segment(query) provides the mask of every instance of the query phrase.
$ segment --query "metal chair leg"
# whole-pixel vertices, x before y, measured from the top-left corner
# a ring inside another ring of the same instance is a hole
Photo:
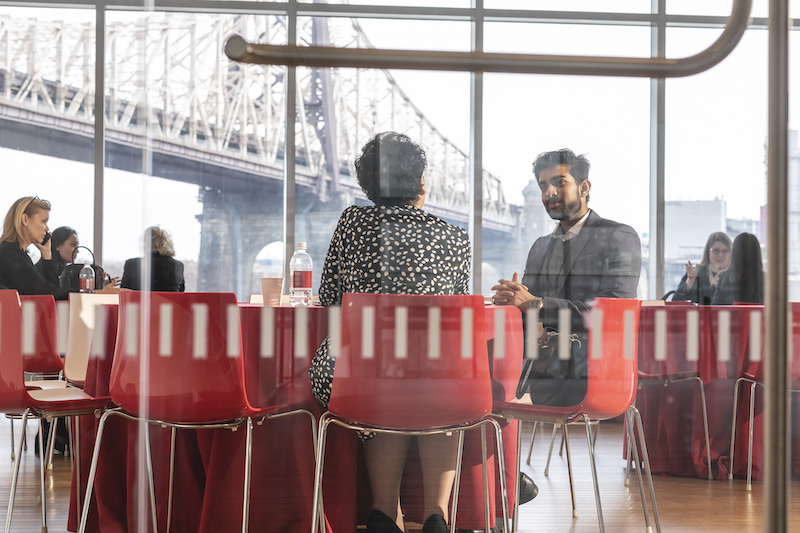
[[[728,475],[729,480],[733,480],[734,462],[735,442],[736,426],[738,406],[738,402],[739,386],[745,378],[740,378],[736,380],[734,387],[733,410],[731,435],[730,456],[730,465]]]
[[[502,496],[503,515],[503,526],[502,531],[507,533],[509,524],[508,507],[508,499],[507,486],[505,474],[505,460],[503,450],[502,431],[498,422],[494,419],[490,419],[490,423],[494,426],[496,439],[496,452],[498,463],[499,476],[500,480]]]
[[[150,441],[149,424],[144,422],[144,437],[145,445],[146,463],[148,479],[150,504],[152,510],[151,515],[153,531],[158,531],[157,523],[156,508],[153,467],[152,456]]]
[[[544,472],[544,476],[548,476],[549,472],[550,458],[551,458],[556,432],[558,428],[558,424],[554,424],[548,453],[548,457],[546,465]]]
[[[597,477],[597,471],[594,453],[594,448],[592,444],[591,431],[590,423],[588,417],[582,415],[584,420],[589,451],[591,469],[592,473],[597,509],[598,520],[600,528],[600,532],[604,533],[604,525],[598,480]]]
[[[324,457],[327,429],[331,421],[326,412],[321,417],[319,421],[319,433],[315,471],[314,488],[312,510],[312,522],[311,533],[316,533],[319,519],[324,522],[325,516],[319,516],[319,510],[322,503],[322,474],[324,463]]]
[[[713,480],[710,449],[710,442],[708,426],[708,421],[706,401],[704,390],[704,386],[702,381],[699,377],[697,379],[699,384],[701,395],[702,412],[703,418],[705,441],[708,469],[708,479]]]
[[[40,493],[39,498],[41,507],[42,519],[42,527],[41,529],[42,533],[47,533],[46,514],[45,482],[46,461],[44,453],[40,453],[39,457],[40,469]],[[43,427],[44,429],[43,421],[40,417],[39,421],[40,423],[40,430],[38,436],[39,447],[40,451],[44,450]]]
[[[459,439],[458,444],[457,459],[452,500],[450,518],[450,529],[451,533],[456,532],[456,521],[458,501],[462,468],[462,463],[464,439],[464,431],[458,431],[458,437]]]
[[[754,419],[755,403],[757,382],[753,381],[751,388],[750,402],[749,423],[748,454],[748,463],[747,476],[746,491],[752,491],[752,465],[754,430]]]
[[[654,488],[653,480],[649,460],[644,434],[643,425],[640,414],[634,405],[628,408],[633,414],[639,434],[639,441],[641,448],[641,461],[644,467],[646,476],[648,481],[650,496],[657,533],[661,533],[659,517]]]
[[[652,528],[650,524],[647,503],[641,469],[637,468],[636,470],[639,489],[646,529],[647,533],[652,533]],[[626,411],[625,416],[626,430],[626,434],[629,438],[633,429],[632,420],[632,415],[631,411]],[[629,453],[633,455],[637,463],[639,462],[638,448],[635,443],[635,439],[629,439],[629,441],[633,441],[633,446],[629,449]]]
[[[571,458],[569,439],[567,425],[564,421],[565,444],[567,455],[567,462],[571,496],[573,512],[573,518],[577,518],[578,514],[576,504],[576,500],[572,467]]]
[[[481,447],[482,469],[484,500],[485,531],[491,531],[489,498],[488,479],[487,457],[486,440],[486,434],[485,425],[481,425],[480,429],[481,433]]]
[[[4,531],[5,533],[9,533],[12,515],[16,488],[18,479],[20,460],[16,460],[14,464],[14,470],[12,476],[11,487]],[[20,432],[20,438],[17,449],[17,458],[21,457],[24,436],[24,432]],[[30,410],[26,409],[22,416],[22,427],[26,425]]]
[[[243,510],[242,533],[248,533],[249,519],[250,486],[251,480],[252,446],[253,421],[250,417],[245,420],[246,428],[246,439],[244,485]]]
[[[520,492],[521,470],[521,456],[522,434],[522,421],[518,419],[517,421],[517,449],[515,475],[515,485],[516,487],[515,496],[516,494],[514,507],[512,515],[512,524],[511,533],[518,533],[519,519],[519,509],[520,505],[519,500]],[[536,422],[534,422],[534,434],[536,427]]]
[[[530,465],[530,463],[532,451],[535,435],[538,428],[538,422],[534,422],[533,424],[533,428],[530,441],[528,453],[526,461],[526,465]]]
[[[15,451],[14,426],[13,419],[9,419],[9,421],[11,425],[11,460],[15,462],[15,456],[16,458]]]
[[[97,465],[102,437],[108,417],[117,412],[113,410],[108,410],[101,417],[98,424],[97,431],[87,483],[82,512],[79,514],[80,520],[77,533],[84,533],[88,519],[88,510],[90,505],[94,481],[96,473]],[[73,454],[77,461],[80,455],[79,451],[76,446],[76,452]],[[77,499],[80,500],[80,490],[78,487],[77,494]]]
[[[166,532],[169,533],[171,526],[171,522],[173,507],[174,474],[175,445],[177,428],[171,427],[170,444],[169,477],[168,482],[168,492],[167,515]]]

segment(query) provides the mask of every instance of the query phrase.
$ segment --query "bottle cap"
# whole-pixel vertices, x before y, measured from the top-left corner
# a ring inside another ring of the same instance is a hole
[[[303,250],[307,249],[307,243],[305,242],[297,242],[297,249],[303,249]]]

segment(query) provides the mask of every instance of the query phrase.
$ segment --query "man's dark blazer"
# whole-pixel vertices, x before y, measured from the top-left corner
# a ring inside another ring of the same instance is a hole
[[[158,291],[184,292],[185,288],[184,275],[184,264],[171,257],[157,254],[152,254],[151,272],[152,276],[150,290]],[[137,290],[141,290],[141,258],[134,258],[126,261],[120,287]]]
[[[547,274],[547,254],[554,237],[547,235],[536,240],[529,253],[522,282],[532,295],[542,297],[544,303],[540,316],[545,327],[558,330],[558,315],[561,308],[570,308],[572,317],[571,332],[587,332],[584,314],[591,309],[591,302],[598,297],[635,298],[641,269],[641,247],[639,238],[630,226],[602,218],[591,210],[589,215],[577,236],[569,240],[569,258],[557,272]],[[566,362],[554,357],[546,368],[540,366],[540,377],[530,390],[533,403],[551,405],[577,405],[586,393],[586,348],[582,351],[573,349],[573,360]]]

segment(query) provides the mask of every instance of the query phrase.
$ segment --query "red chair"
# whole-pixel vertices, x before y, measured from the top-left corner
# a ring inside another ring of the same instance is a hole
[[[668,386],[672,384],[688,381],[696,382],[700,393],[701,406],[709,480],[713,479],[705,388],[700,372],[699,363],[699,353],[701,349],[701,323],[707,308],[703,307],[681,305],[676,301],[676,305],[648,309],[646,313],[642,312],[640,330],[643,334],[639,336],[638,389],[651,385]],[[696,335],[688,335],[689,330],[696,332]],[[685,337],[686,345],[682,344]]]
[[[26,386],[37,388],[62,387],[66,386],[66,381],[62,380],[64,365],[57,348],[58,321],[55,301],[52,295],[21,295],[20,299],[24,315],[30,318],[25,322],[32,328],[30,335],[23,336],[23,367],[27,381]],[[15,443],[13,417],[9,417],[11,425],[12,461],[16,457],[13,448]],[[47,449],[51,450],[52,443],[49,441]],[[51,431],[50,436],[54,437],[55,433]]]
[[[349,294],[344,295],[341,314],[341,348],[336,363],[329,409],[320,419],[312,523],[312,533],[316,531],[321,505],[326,432],[331,423],[356,430],[417,435],[426,435],[459,431],[459,454],[451,509],[450,528],[455,531],[463,431],[486,424],[494,425],[499,450],[503,450],[499,424],[490,417],[492,401],[484,323],[483,297],[479,296],[429,296],[382,294]],[[504,518],[507,525],[507,498],[504,476],[500,476],[504,503]],[[498,454],[500,472],[504,471],[502,452]]]
[[[243,352],[236,295],[229,293],[189,293],[122,291],[120,295],[119,322],[110,386],[111,397],[118,408],[107,411],[100,420],[79,531],[84,532],[104,426],[109,416],[114,415],[172,428],[172,450],[174,446],[176,429],[230,429],[246,425],[246,451],[244,471],[243,519],[242,530],[247,532],[248,520],[253,419],[265,419],[293,414],[311,414],[302,408],[288,411],[286,403],[255,407],[249,401],[245,386]],[[170,463],[170,481],[167,528],[171,517],[172,468]],[[151,504],[154,500],[152,471],[150,471]],[[148,465],[152,464],[149,455],[149,441],[145,437]],[[144,363],[146,375],[141,375]]]
[[[22,348],[24,344],[29,344],[30,340],[23,340],[22,331],[34,331],[23,319],[19,296],[15,290],[0,290],[0,297],[0,363],[0,412],[17,414],[21,414],[22,424],[24,428],[29,417],[40,419],[40,449],[44,450],[42,439],[43,431],[41,422],[44,418],[52,419],[83,414],[91,414],[108,406],[110,401],[108,397],[93,398],[81,390],[67,387],[48,389],[30,389],[25,386]],[[15,463],[5,527],[6,533],[10,527],[20,462],[18,459]],[[42,513],[42,530],[46,532],[46,522],[44,490],[45,454],[40,454]],[[16,451],[18,457],[22,450],[24,435],[22,431]],[[74,454],[76,468],[80,468],[78,454]]]
[[[501,418],[551,423],[563,427],[564,431],[574,516],[576,516],[568,431],[567,424],[582,420],[586,431],[600,530],[604,531],[602,510],[594,456],[594,447],[591,429],[592,421],[606,420],[625,414],[627,421],[626,427],[629,437],[635,443],[633,432],[634,422],[638,428],[642,451],[642,460],[646,471],[657,530],[661,531],[640,417],[633,404],[637,389],[637,344],[638,324],[641,301],[630,299],[597,298],[592,313],[592,326],[589,330],[588,368],[587,389],[584,399],[576,405],[563,406],[533,405],[527,393],[521,400],[509,401],[495,401],[494,413]],[[641,472],[637,469],[641,499],[647,528],[650,524]],[[512,531],[516,531],[519,509],[515,504]],[[519,484],[520,464],[518,459],[516,471],[517,488]],[[638,449],[634,446],[633,451],[638,464]]]

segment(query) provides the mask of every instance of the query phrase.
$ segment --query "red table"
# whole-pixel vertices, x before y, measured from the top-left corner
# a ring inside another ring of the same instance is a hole
[[[177,431],[172,532],[225,531],[241,523],[244,452],[244,431],[215,430]],[[295,416],[272,420],[254,428],[250,516],[250,531],[308,532],[310,525],[314,461],[309,418]],[[262,305],[240,304],[247,391],[251,404],[266,405],[289,401],[300,404],[318,414],[322,413],[312,395],[307,372],[313,352],[328,332],[328,308],[317,307],[307,308],[305,336],[295,336],[297,313],[292,307],[273,308],[275,323],[274,358],[262,357],[260,333]],[[112,416],[105,431],[87,531],[115,532],[135,530],[140,522],[150,524],[149,506],[137,504],[147,494],[137,481],[138,460],[137,443],[139,424]],[[352,533],[360,515],[362,524],[369,510],[369,498],[357,497],[370,494],[357,455],[358,447],[356,434],[334,425],[327,441],[325,477],[323,481],[327,525],[331,531]],[[483,528],[483,498],[479,431],[473,431],[466,439],[459,516],[459,527]],[[503,374],[495,376],[494,389],[496,395],[513,395],[521,368],[522,336],[519,312],[514,308],[500,308],[505,318],[505,356],[518,362],[504,367]],[[169,430],[150,425],[150,437],[156,483],[156,503],[160,529],[166,526],[169,446]],[[418,462],[408,461],[404,492],[404,509],[410,520],[421,522],[421,500]],[[91,358],[86,387],[89,394],[107,391],[112,358]],[[96,428],[94,417],[82,417],[81,486],[85,488]],[[506,449],[507,479],[513,479],[517,425],[509,424],[503,430]],[[487,337],[494,337],[495,306],[487,308]],[[74,476],[68,529],[75,532],[77,522],[74,509],[75,481]],[[306,343],[305,354],[295,355],[295,340]],[[490,479],[496,479],[492,447],[490,443]],[[113,335],[107,335],[106,354],[113,354]],[[494,484],[490,484],[493,499],[501,501]],[[489,343],[492,357],[494,342]]]
[[[661,307],[641,307],[638,350],[640,375],[680,377],[695,372],[704,383],[707,405],[711,455],[712,474],[717,479],[726,479],[730,467],[730,436],[732,417],[734,383],[749,357],[750,313],[759,312],[763,322],[763,306],[738,305],[726,306],[701,306],[680,305]],[[695,380],[661,386],[642,386],[635,403],[642,413],[652,472],[684,476],[707,477],[709,459],[706,455],[699,388]],[[656,361],[656,315],[665,313],[664,361]],[[735,474],[744,474],[746,467],[746,441],[737,438]],[[696,361],[688,360],[687,356],[694,349],[686,343],[692,337],[686,332],[693,313],[696,317],[697,330]],[[748,413],[740,409],[737,420],[737,435],[743,439],[747,439]],[[760,474],[761,456],[761,441],[757,434],[754,458],[754,473]],[[728,320],[729,341],[719,330]],[[744,409],[749,403],[749,391],[739,400]],[[756,412],[761,414],[761,407],[757,401]],[[648,378],[640,377],[641,383]]]

